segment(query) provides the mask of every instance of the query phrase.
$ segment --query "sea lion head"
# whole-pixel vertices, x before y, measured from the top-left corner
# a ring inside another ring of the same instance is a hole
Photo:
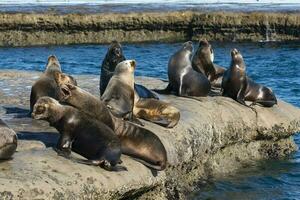
[[[66,83],[67,84],[63,84],[59,86],[60,90],[59,95],[59,101],[64,102],[66,102],[71,96],[72,98],[72,92],[78,88],[76,86],[72,84]]]
[[[65,84],[68,84],[77,85],[77,82],[74,77],[65,74],[60,72],[55,72],[54,74],[54,78],[58,86]]]
[[[243,58],[241,54],[237,49],[233,49],[231,52],[232,62],[231,66],[235,67],[239,69],[243,69],[244,71],[245,67],[245,64]]]
[[[205,39],[203,39],[199,41],[199,47],[197,53],[203,62],[204,61],[206,63],[213,63],[214,59],[214,53],[212,48],[208,41]]]
[[[190,41],[186,41],[188,42],[183,43],[182,48],[184,50],[186,50],[192,53],[193,51],[193,43]]]
[[[106,65],[109,69],[109,71],[113,72],[114,71],[117,64],[125,60],[125,57],[123,53],[122,47],[120,43],[116,41],[113,41],[108,49],[108,51],[107,53],[104,61],[107,62]]]
[[[32,114],[32,118],[40,120],[46,120],[50,122],[54,122],[58,120],[59,111],[61,111],[61,106],[58,101],[50,97],[40,97],[36,103],[35,103]]]
[[[116,75],[127,74],[134,74],[134,73],[136,66],[136,61],[134,60],[126,60],[121,62],[116,66],[115,73]]]
[[[56,56],[55,55],[51,55],[48,57],[48,61],[46,67],[46,71],[55,69],[56,70],[61,71],[61,67],[59,62]]]

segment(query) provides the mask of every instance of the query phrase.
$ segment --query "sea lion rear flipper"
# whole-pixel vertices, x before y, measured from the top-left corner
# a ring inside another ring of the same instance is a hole
[[[136,84],[134,84],[134,88],[140,98],[149,98],[158,99],[160,98],[156,95],[158,94],[156,94],[142,85]]]
[[[159,171],[164,169],[166,167],[164,167],[157,165],[152,164],[144,160],[138,158],[132,157],[130,157],[134,160],[136,160],[136,161],[141,163],[147,167],[151,168],[152,169],[159,170]]]
[[[277,104],[277,101],[275,100],[257,100],[253,102],[250,104],[250,106],[259,105],[263,107],[271,107],[276,104]]]

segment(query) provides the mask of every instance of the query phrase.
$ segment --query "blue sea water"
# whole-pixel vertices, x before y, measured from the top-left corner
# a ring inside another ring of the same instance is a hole
[[[200,185],[201,190],[196,191],[188,198],[193,199],[300,199],[300,150],[288,158],[278,161],[271,161],[257,162],[236,174],[225,179],[212,181],[204,185]],[[215,63],[228,68],[230,61],[230,49],[235,48],[241,51],[246,62],[248,75],[257,82],[264,84],[272,88],[278,97],[299,107],[300,91],[300,42],[295,42],[285,43],[281,42],[265,43],[232,43],[212,42],[215,53]],[[107,45],[71,45],[69,46],[53,46],[31,47],[0,48],[0,69],[13,69],[43,71],[45,67],[45,63],[49,54],[54,54],[59,58],[64,72],[71,74],[100,74],[100,65],[104,57],[108,47]],[[136,76],[149,76],[163,79],[167,79],[167,65],[169,57],[182,45],[179,43],[149,43],[147,44],[123,44],[124,52],[128,59],[136,59],[137,63]],[[300,145],[300,137],[296,135],[295,140],[298,145]]]

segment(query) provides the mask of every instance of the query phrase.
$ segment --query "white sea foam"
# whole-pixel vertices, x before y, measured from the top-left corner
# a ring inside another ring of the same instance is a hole
[[[218,3],[222,4],[233,3],[245,3],[249,4],[253,3],[258,4],[262,3],[265,4],[275,4],[273,3],[280,4],[300,4],[300,0],[242,0],[244,1],[238,0],[200,0],[202,1],[196,0],[185,0],[187,1],[179,0],[125,0],[123,1],[111,0],[60,0],[0,0],[0,4],[6,4],[4,5],[15,4],[37,4],[42,5],[40,4],[49,5],[60,5],[65,4],[69,5],[76,4],[100,4],[98,5],[105,4],[146,4],[150,3],[153,4],[157,3],[168,4],[176,3],[183,4],[208,4],[212,3],[213,4]]]

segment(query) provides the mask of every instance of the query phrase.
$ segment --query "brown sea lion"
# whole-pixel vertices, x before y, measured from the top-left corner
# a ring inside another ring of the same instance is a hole
[[[191,41],[188,41],[183,44],[179,51],[172,55],[169,61],[168,68],[168,73],[169,83],[166,89],[162,90],[153,90],[157,92],[165,94],[174,93],[179,96],[207,96],[211,89],[211,85],[209,81],[203,74],[199,73],[192,68],[191,58],[193,50],[193,45]]]
[[[51,97],[55,99],[58,99],[59,91],[58,92],[59,89],[56,83],[55,78],[55,74],[60,73],[61,73],[61,67],[59,62],[57,58],[53,55],[52,55],[50,56],[49,56],[45,71],[44,72],[40,77],[33,85],[31,89],[30,100],[30,114],[32,111],[33,107],[35,103],[40,97],[47,96]],[[69,79],[72,84],[77,85],[76,81],[73,77],[69,76]]]
[[[110,78],[113,76],[115,69],[118,64],[126,59],[123,53],[122,47],[120,43],[116,41],[113,41],[108,49],[107,53],[103,61],[101,66],[100,85],[100,96],[103,95],[108,83],[109,83]],[[142,98],[150,98],[159,99],[157,95],[153,92],[143,86],[138,84],[134,84],[134,88],[136,93]]]
[[[108,105],[113,114],[118,117],[122,117],[136,122],[138,121],[134,118],[141,118],[158,124],[169,128],[173,127],[178,123],[180,116],[179,110],[169,104],[159,100],[149,98],[145,99],[138,96],[134,89],[134,71],[137,63],[133,60],[126,60],[119,63],[116,67],[114,75],[112,76],[104,93],[101,98],[102,102],[103,100],[106,105]]]
[[[32,118],[40,120],[45,120],[49,122],[51,126],[55,127],[59,132],[61,134],[56,148],[59,154],[70,159],[71,149],[89,160],[81,160],[77,159],[79,162],[91,165],[104,166],[108,164],[113,167],[121,163],[120,157],[121,155],[121,145],[119,139],[110,128],[100,121],[91,118],[86,114],[71,106],[62,105],[56,100],[50,97],[40,97],[35,105],[32,114]]]
[[[276,104],[277,104],[277,100],[275,95],[271,89],[262,85],[255,83],[254,81],[247,77],[246,72],[246,67],[242,56],[237,49],[233,49],[231,52],[232,59],[230,68],[224,73],[223,79],[222,83],[223,95],[231,98],[235,100],[244,105],[246,105],[245,101],[251,101],[253,105],[258,103],[259,104],[266,107],[271,107]]]
[[[61,86],[61,97],[60,101],[68,104],[74,107],[109,126],[121,140],[121,145],[122,153],[126,154],[132,157],[145,165],[149,167],[157,170],[161,170],[165,169],[167,160],[167,156],[166,151],[164,146],[158,137],[152,132],[147,129],[138,126],[129,122],[113,116],[105,104],[99,99],[91,94],[76,86],[70,84],[66,84]]]
[[[194,70],[205,75],[214,87],[221,87],[222,77],[225,71],[225,68],[219,66],[213,63],[214,61],[214,54],[213,50],[211,46],[206,39],[202,39],[204,40],[200,40],[198,49],[197,50],[193,57],[192,62],[192,66]]]
[[[0,135],[0,160],[3,160],[10,159],[15,152],[17,147],[17,136],[15,132],[7,126],[5,122],[1,119],[0,120],[0,130],[1,128]]]

